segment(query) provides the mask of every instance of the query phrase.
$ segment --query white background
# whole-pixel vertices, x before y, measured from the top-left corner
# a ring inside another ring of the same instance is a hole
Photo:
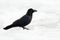
[[[60,0],[0,0],[0,40],[60,40]],[[22,16],[26,14],[26,13],[29,8],[32,8],[37,10],[38,11],[34,13],[33,16],[33,17],[32,21],[29,25],[25,26],[31,30],[24,30],[21,28],[14,28],[7,30],[3,30],[3,28],[10,24],[17,19],[21,18]]]

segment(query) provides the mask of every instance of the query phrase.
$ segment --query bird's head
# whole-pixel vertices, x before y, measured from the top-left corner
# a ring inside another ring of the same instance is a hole
[[[31,13],[36,12],[38,11],[31,8],[27,10],[29,11],[27,12],[33,12]]]
[[[37,10],[35,10],[31,8],[29,10],[28,8],[27,15],[31,15],[35,12],[37,12]]]

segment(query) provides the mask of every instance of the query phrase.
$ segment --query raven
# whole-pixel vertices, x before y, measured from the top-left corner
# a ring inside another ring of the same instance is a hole
[[[36,12],[38,11],[31,8],[29,8],[27,12],[24,16],[19,19],[15,21],[10,25],[6,26],[8,27],[2,28],[6,30],[7,30],[14,27],[22,27],[23,29],[27,29],[27,30],[29,29],[24,26],[28,25],[31,21],[32,19],[32,15],[35,11]]]

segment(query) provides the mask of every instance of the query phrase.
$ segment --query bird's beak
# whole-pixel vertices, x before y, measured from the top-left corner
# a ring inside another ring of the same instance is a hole
[[[37,12],[37,10],[34,10],[34,12]]]

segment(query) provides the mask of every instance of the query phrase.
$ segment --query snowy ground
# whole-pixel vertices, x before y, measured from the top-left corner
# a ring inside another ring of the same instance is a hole
[[[60,0],[0,0],[0,40],[60,40]],[[31,23],[29,25],[25,26],[31,30],[24,30],[21,28],[13,28],[6,31],[7,30],[3,30],[3,28],[10,24],[17,19],[18,19],[24,15],[25,13],[26,15],[26,13],[29,8],[32,8],[37,10],[37,12],[33,14],[33,18]]]

